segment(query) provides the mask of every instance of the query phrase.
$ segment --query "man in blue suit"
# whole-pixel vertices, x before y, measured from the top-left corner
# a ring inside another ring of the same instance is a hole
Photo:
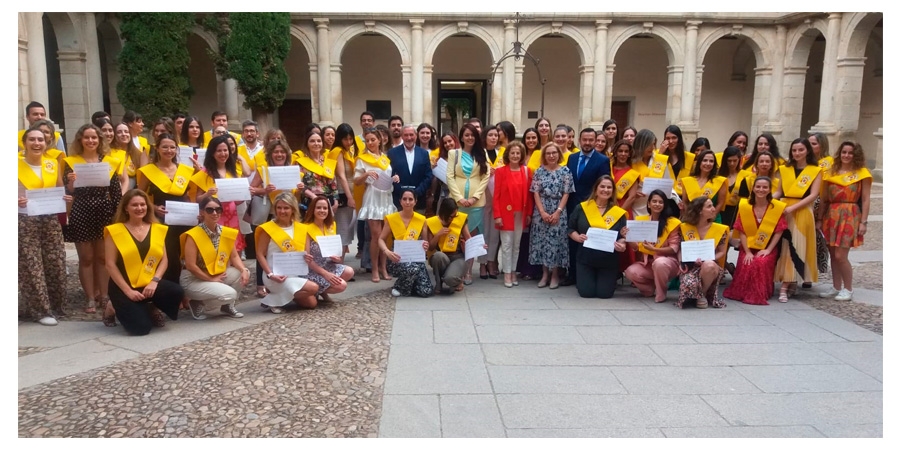
[[[566,206],[569,215],[572,214],[576,205],[588,199],[594,184],[601,176],[611,174],[610,160],[606,155],[594,150],[594,143],[597,133],[593,128],[586,128],[580,131],[580,146],[581,152],[577,154],[570,154],[568,159],[567,166],[574,179],[575,192],[569,199]],[[574,285],[576,277],[575,268],[576,256],[582,245],[569,239],[569,257],[570,261],[567,276],[560,284],[564,286]]]
[[[403,143],[389,150],[387,155],[390,160],[393,174],[399,176],[399,183],[394,183],[393,201],[398,210],[400,209],[400,197],[403,190],[413,189],[417,198],[417,203],[415,208],[417,212],[424,213],[426,193],[432,182],[433,175],[428,151],[417,145],[417,133],[414,125],[404,125],[401,132],[401,136]]]

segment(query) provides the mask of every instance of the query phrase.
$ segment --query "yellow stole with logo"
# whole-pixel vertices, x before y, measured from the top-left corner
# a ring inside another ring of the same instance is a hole
[[[703,187],[699,186],[698,179],[695,177],[686,177],[681,179],[684,186],[685,192],[684,192],[688,199],[690,201],[701,196],[706,196],[711,199],[717,194],[719,193],[723,183],[727,181],[727,177],[716,176],[707,181]]]
[[[490,159],[486,158],[489,164],[492,168],[496,169],[504,165],[503,160],[503,156],[507,148],[501,146],[496,149],[497,151],[496,158],[494,162],[490,164]],[[487,153],[487,149],[485,152]]]
[[[832,167],[834,163],[834,158],[831,156],[826,156],[819,159],[818,163],[818,167],[819,167],[824,171],[829,171]]]
[[[864,167],[854,171],[842,174],[829,174],[825,181],[831,183],[840,185],[845,187],[868,178],[873,178],[868,169]]]
[[[747,199],[741,199],[738,209],[739,215],[750,248],[760,250],[765,249],[774,233],[774,230],[787,205],[786,203],[773,199],[766,212],[758,227],[752,206]]]
[[[330,179],[333,179],[335,175],[335,170],[337,163],[337,159],[324,158],[321,165],[304,154],[300,151],[294,153],[295,161],[308,171],[320,176]]]
[[[456,251],[460,239],[460,235],[467,218],[467,214],[458,211],[456,218],[453,219],[448,227],[450,232],[439,239],[438,244],[442,252],[448,253]],[[432,233],[437,234],[444,226],[438,216],[434,216],[426,219],[426,223]]]
[[[101,162],[105,162],[109,165],[110,169],[109,176],[111,180],[113,175],[117,174],[119,168],[121,164],[121,160],[110,156],[106,156],[99,161]],[[87,164],[87,161],[80,155],[66,157],[64,160],[68,166],[74,170],[74,164]]]
[[[797,178],[794,167],[788,166],[783,166],[779,167],[781,178],[784,184],[784,197],[791,198],[800,199],[812,185],[816,177],[821,171],[820,167],[812,165],[807,165]]]
[[[612,205],[608,209],[605,214],[601,213],[595,201],[591,200],[587,200],[581,203],[582,208],[591,227],[609,230],[622,216],[626,214],[626,211],[618,206]]]
[[[115,245],[121,254],[130,284],[135,289],[143,287],[150,283],[165,252],[165,239],[168,229],[167,225],[157,224],[152,224],[148,232],[151,234],[150,247],[142,262],[139,251],[131,234],[123,223],[116,223],[106,227],[105,231],[112,239]]]
[[[386,170],[390,165],[390,159],[384,154],[377,156],[368,151],[366,151],[358,155],[357,159],[365,162],[382,170]]]
[[[135,176],[136,172],[136,169],[131,157],[126,150],[118,149],[110,149],[109,155],[121,161],[125,161],[125,163],[118,166],[117,172],[120,176],[124,174],[127,168],[127,174],[131,177]]]
[[[654,152],[647,169],[647,171],[643,176],[647,178],[663,178],[668,167],[671,176],[674,176],[673,171],[668,163],[668,155],[666,155]]]
[[[408,227],[403,224],[403,220],[399,212],[385,215],[385,220],[388,222],[395,240],[418,240],[426,220],[425,216],[414,212]]]
[[[307,235],[315,239],[321,236],[330,236],[336,234],[336,223],[332,223],[331,227],[327,227],[324,231],[313,223],[307,223],[306,226],[306,231]]]
[[[156,164],[150,164],[137,169],[163,193],[178,196],[183,196],[193,175],[193,167],[182,164],[178,164],[173,179],[169,179],[167,175],[159,169]]]
[[[206,171],[199,171],[193,175],[190,180],[194,187],[190,192],[191,200],[194,201],[196,200],[197,189],[201,189],[204,191],[208,191],[212,188],[216,187],[215,180]],[[230,173],[226,173],[226,179],[234,178]],[[240,177],[240,165],[237,169],[238,177]],[[213,195],[214,198],[217,198],[217,195]]]
[[[56,160],[42,155],[41,160],[41,178],[38,177],[24,159],[20,159],[18,163],[18,179],[26,189],[30,190],[34,189],[49,188],[56,187],[58,179],[58,164]]]
[[[667,241],[670,234],[681,225],[681,221],[675,217],[669,217],[665,225],[662,234],[659,236],[655,246],[660,247]],[[638,248],[640,252],[650,255],[655,255],[655,253],[646,249],[642,243],[638,243]],[[636,216],[634,220],[649,221],[650,219],[650,214],[645,216]]]
[[[212,242],[208,234],[199,225],[183,233],[180,237],[181,250],[183,259],[186,239],[188,235],[193,239],[206,266],[207,273],[210,275],[217,275],[222,273],[226,270],[231,252],[234,248],[235,243],[238,233],[237,229],[222,226],[218,248],[213,247]]]
[[[632,168],[616,181],[616,199],[620,200],[625,197],[625,196],[629,190],[640,177],[640,172]]]
[[[429,154],[429,157],[431,164],[435,164],[440,156],[440,148],[432,150]]]
[[[716,249],[724,236],[728,233],[729,227],[725,225],[711,222],[710,227],[707,231],[705,236],[701,237],[697,227],[688,223],[682,222],[680,226],[683,241],[697,241],[707,239],[711,239],[714,241]],[[724,267],[725,257],[724,257],[716,262],[722,267]]]
[[[258,244],[259,233],[264,233],[268,234],[271,240],[280,248],[282,252],[305,251],[306,245],[306,233],[307,229],[306,224],[294,221],[293,226],[293,239],[277,224],[273,220],[264,223],[257,227],[255,234],[255,239]]]

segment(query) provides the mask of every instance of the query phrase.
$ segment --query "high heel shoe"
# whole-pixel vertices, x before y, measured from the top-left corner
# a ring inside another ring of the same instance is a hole
[[[483,279],[488,279],[488,274],[486,266],[483,264],[481,264],[480,267],[480,278]]]

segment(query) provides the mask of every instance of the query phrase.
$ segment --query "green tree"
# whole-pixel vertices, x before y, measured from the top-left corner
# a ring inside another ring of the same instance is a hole
[[[284,63],[291,48],[290,25],[290,13],[228,13],[226,17],[225,13],[208,16],[204,23],[205,27],[212,30],[218,36],[219,46],[218,54],[212,54],[218,72],[224,79],[231,78],[237,82],[238,88],[245,97],[244,107],[251,110],[254,118],[260,125],[261,130],[269,128],[270,116],[283,102],[287,90],[289,79]]]
[[[148,123],[160,117],[187,110],[193,90],[190,84],[189,73],[190,58],[187,47],[187,39],[196,17],[191,13],[121,13],[121,32],[124,44],[117,61],[122,75],[117,85],[118,97],[125,109],[140,112]]]

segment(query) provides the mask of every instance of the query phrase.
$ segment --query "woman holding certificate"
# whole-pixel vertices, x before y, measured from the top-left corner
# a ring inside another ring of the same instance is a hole
[[[821,170],[816,163],[814,154],[808,140],[803,138],[797,138],[790,145],[790,161],[777,169],[781,179],[781,184],[776,190],[775,198],[779,198],[788,205],[784,211],[790,233],[790,240],[783,240],[781,251],[776,268],[776,280],[783,281],[778,300],[783,303],[788,301],[789,297],[796,289],[796,281],[815,282],[818,277],[815,240],[816,232],[813,211],[813,203],[819,194],[822,181]]]
[[[615,205],[615,186],[612,178],[604,174],[595,182],[591,194],[587,200],[577,205],[568,221],[568,238],[585,245],[579,251],[576,258],[576,285],[579,295],[584,298],[612,298],[620,272],[619,263],[619,254],[626,250],[625,240],[627,215],[625,210]],[[588,235],[598,231],[607,236],[602,236],[604,242],[598,242],[600,247],[606,247],[603,243],[610,242],[608,248],[597,248],[592,243],[593,237]]]
[[[26,192],[63,186],[59,162],[56,158],[45,155],[46,145],[45,135],[38,126],[33,126],[23,134],[24,158],[18,160],[18,286],[21,302],[25,307],[24,315],[44,325],[52,326],[57,324],[56,316],[64,315],[63,306],[66,302],[65,275],[65,254],[63,242],[62,229],[55,213],[35,215],[28,215],[27,209],[28,201]],[[70,200],[70,196],[60,196]]]
[[[216,222],[223,209],[221,203],[213,197],[206,197],[199,203],[201,223],[180,236],[182,254],[184,261],[184,269],[181,273],[180,282],[184,289],[186,296],[191,299],[189,304],[192,317],[196,320],[206,319],[204,312],[205,306],[220,306],[221,313],[234,318],[240,318],[244,315],[236,310],[234,304],[239,297],[241,288],[249,282],[250,272],[244,265],[234,246],[240,230],[221,226]]]
[[[516,277],[515,264],[519,258],[519,244],[523,231],[530,225],[533,206],[533,197],[529,191],[531,180],[531,172],[524,164],[525,146],[519,141],[515,140],[508,143],[508,147],[503,156],[504,165],[497,169],[495,173],[495,184],[493,196],[494,214],[494,226],[499,231],[501,262],[500,270],[504,275],[504,285],[509,288],[519,285]]]
[[[306,188],[301,192],[300,205],[307,205],[318,196],[323,196],[327,198],[332,208],[338,209],[337,194],[338,183],[336,179],[337,159],[326,158],[323,149],[323,141],[320,134],[315,129],[307,133],[303,148],[294,153],[294,159],[301,167],[301,180]]]
[[[753,195],[748,199],[741,199],[738,208],[738,215],[734,223],[734,229],[740,233],[741,248],[733,281],[723,292],[724,297],[755,305],[768,305],[768,300],[774,292],[774,275],[776,262],[778,258],[777,248],[787,224],[783,214],[786,204],[772,198],[772,181],[767,177],[756,177],[753,187]]]
[[[690,172],[690,176],[682,177],[678,182],[681,186],[680,190],[685,201],[689,202],[696,198],[703,196],[710,198],[716,206],[717,213],[716,222],[721,224],[721,219],[718,214],[723,211],[727,200],[727,192],[728,186],[726,177],[717,175],[718,168],[714,152],[710,150],[704,150],[695,158],[696,162]]]
[[[335,145],[329,153],[329,157],[337,160],[336,170],[338,185],[338,208],[334,211],[337,224],[337,230],[342,239],[343,251],[345,255],[349,252],[349,245],[353,241],[356,227],[356,214],[357,200],[361,203],[364,190],[352,184],[359,151],[356,147],[353,129],[348,123],[342,123],[337,128],[335,134]]]
[[[467,214],[458,211],[457,203],[451,198],[445,198],[439,205],[437,215],[426,220],[429,246],[436,251],[430,256],[429,263],[433,270],[435,278],[435,290],[442,293],[444,284],[454,291],[458,292],[464,290],[465,254],[463,243],[471,237],[467,223]]]
[[[616,186],[615,195],[617,205],[626,211],[628,220],[634,217],[632,206],[638,194],[641,190],[640,181],[640,173],[632,168],[631,161],[633,157],[633,146],[627,141],[623,139],[611,146],[612,160],[612,175]],[[629,247],[620,256],[620,268],[622,273],[634,262],[635,256],[633,249]]]
[[[387,269],[396,279],[394,286],[390,293],[395,297],[417,295],[421,297],[428,297],[433,294],[434,289],[424,261],[403,261],[398,253],[388,249],[387,240],[392,238],[393,244],[393,250],[397,250],[398,243],[402,241],[411,242],[422,248],[422,257],[430,246],[424,235],[426,217],[413,211],[417,200],[413,190],[407,189],[401,194],[400,203],[402,208],[400,212],[389,214],[384,218],[389,226],[383,228],[378,241],[378,247],[387,258]]]
[[[62,229],[66,242],[74,242],[78,254],[79,266],[79,277],[87,300],[86,313],[94,313],[98,302],[105,304],[109,297],[107,296],[108,277],[104,263],[103,229],[111,222],[128,181],[126,177],[119,177],[117,170],[122,161],[108,156],[108,146],[101,137],[99,128],[91,124],[83,125],[77,132],[69,156],[65,158],[66,165],[63,170],[66,192],[73,197],[68,224]],[[90,163],[108,163],[109,179],[102,187],[99,182],[86,186],[75,187],[76,177],[75,169],[84,167]]]
[[[343,292],[347,287],[347,281],[355,274],[352,268],[341,263],[344,259],[340,255],[340,245],[336,245],[337,249],[333,256],[323,256],[322,248],[324,244],[319,242],[320,238],[327,237],[334,237],[338,238],[333,214],[329,199],[323,196],[318,196],[312,201],[303,221],[306,226],[307,240],[306,244],[307,254],[305,258],[309,267],[308,279],[318,285],[318,294],[322,302],[331,302],[329,294]]]
[[[217,197],[218,189],[216,183],[216,179],[229,179],[240,178],[237,169],[237,162],[234,155],[230,152],[228,141],[228,134],[212,138],[207,148],[202,170],[194,174],[190,181],[192,191],[191,195],[198,203],[208,196]],[[237,213],[237,204],[243,201],[222,201],[223,211],[217,222],[221,225],[239,229],[239,219]],[[239,235],[235,246],[239,252],[245,248],[244,235]]]
[[[379,244],[379,239],[381,235],[385,216],[397,212],[392,199],[393,183],[399,182],[399,175],[392,175],[392,169],[388,156],[382,153],[379,133],[373,127],[364,131],[366,149],[358,155],[353,181],[356,186],[366,186],[358,216],[359,220],[366,220],[370,231],[370,240],[369,245],[372,269],[372,282],[380,282],[381,277],[387,280],[392,280],[386,268],[386,255],[382,254]]]
[[[113,326],[117,317],[128,333],[135,335],[147,335],[152,326],[163,327],[165,323],[164,313],[176,321],[179,307],[185,292],[180,285],[161,278],[168,263],[166,256],[165,243],[168,227],[158,223],[154,215],[150,214],[152,207],[146,194],[138,189],[132,189],[123,196],[113,224],[106,227],[104,232],[105,262],[109,275],[109,287],[110,301],[114,307],[114,317],[107,317],[108,309],[104,316],[104,325]]]
[[[268,294],[261,301],[261,305],[268,308],[274,314],[280,314],[284,312],[283,306],[293,302],[303,308],[314,308],[318,305],[315,296],[320,286],[302,276],[278,274],[273,271],[274,254],[290,252],[303,252],[307,249],[306,226],[299,221],[300,215],[296,199],[293,195],[287,192],[279,192],[273,202],[275,214],[273,219],[258,226],[255,233],[257,265],[265,272],[266,277],[263,281]]]
[[[681,309],[686,301],[695,300],[697,308],[704,309],[710,306],[717,308],[722,308],[726,305],[718,296],[718,286],[724,273],[724,262],[729,240],[728,232],[729,227],[713,222],[718,212],[712,200],[705,196],[699,196],[685,206],[680,227],[682,238],[681,260],[684,260],[685,242],[711,240],[714,248],[714,258],[697,257],[695,261],[686,263],[682,262],[679,299],[674,304]]]
[[[484,228],[483,221],[484,207],[486,203],[487,189],[490,179],[490,168],[485,150],[482,144],[480,135],[473,124],[464,124],[459,135],[462,142],[462,148],[450,151],[448,155],[447,182],[451,198],[456,202],[462,212],[468,216],[473,233],[477,234]],[[464,284],[471,284],[471,269],[474,259],[466,262],[466,272],[464,278]]]
[[[666,155],[669,172],[671,176],[676,182],[674,187],[677,194],[681,196],[683,192],[678,180],[688,176],[694,164],[695,155],[686,151],[681,129],[676,125],[669,125],[664,131],[664,138],[660,146],[658,154]]]
[[[680,226],[681,222],[678,218],[678,209],[674,202],[668,199],[666,194],[660,190],[653,190],[648,197],[648,208],[651,214],[647,216],[637,216],[636,220],[658,221],[657,235],[658,239],[654,242],[630,243],[631,248],[636,251],[637,261],[630,265],[625,271],[625,276],[633,282],[643,296],[647,297],[655,295],[655,302],[660,303],[665,301],[669,282],[679,274],[678,252],[680,248],[681,240]]]
[[[658,179],[668,179],[673,180],[672,170],[669,164],[669,157],[656,151],[657,139],[654,133],[647,129],[642,129],[636,135],[633,144],[633,151],[632,168],[639,173],[642,184],[647,178]],[[640,188],[636,193],[632,208],[634,216],[649,215],[647,208],[647,197]],[[674,184],[672,189],[668,189],[670,196],[674,195]]]
[[[869,213],[872,178],[865,166],[865,157],[861,146],[857,143],[845,141],[839,147],[834,164],[827,175],[823,192],[821,212],[817,223],[824,232],[832,263],[833,287],[819,296],[827,298],[834,296],[835,300],[848,301],[852,299],[852,268],[847,258],[850,248],[862,245],[867,229],[867,221]]]

